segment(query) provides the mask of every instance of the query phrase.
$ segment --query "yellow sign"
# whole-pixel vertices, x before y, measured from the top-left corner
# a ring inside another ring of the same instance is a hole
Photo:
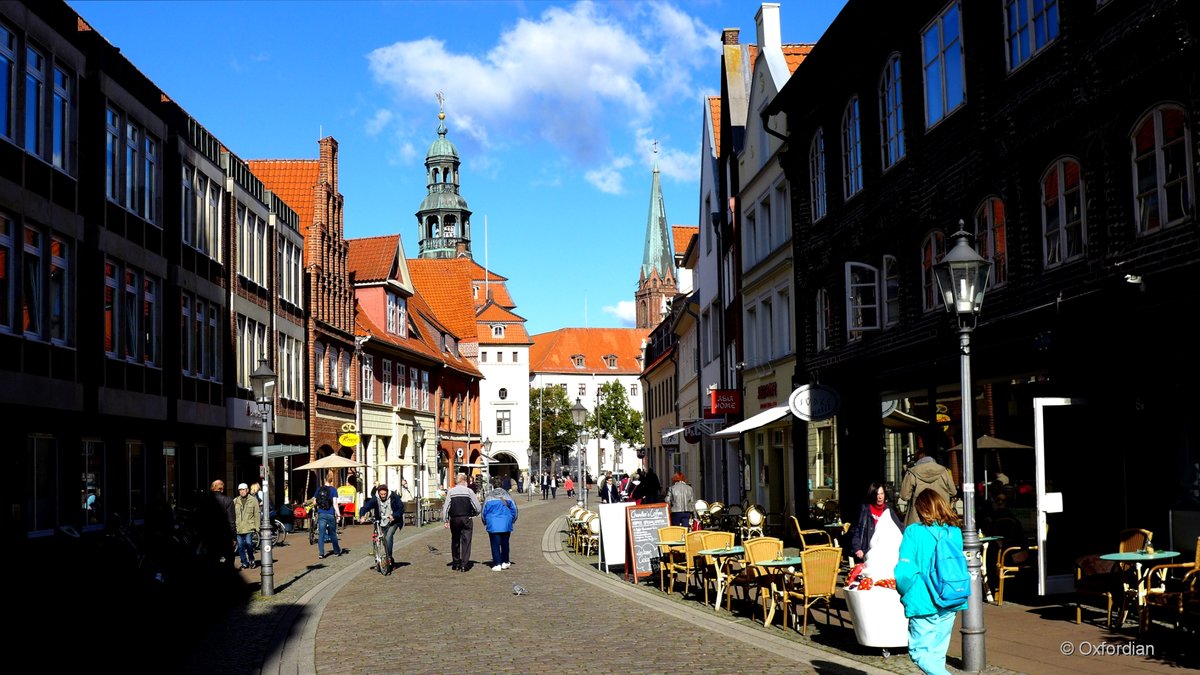
[[[354,433],[343,433],[338,439],[340,444],[345,447],[355,447],[359,444],[360,438],[358,434]]]

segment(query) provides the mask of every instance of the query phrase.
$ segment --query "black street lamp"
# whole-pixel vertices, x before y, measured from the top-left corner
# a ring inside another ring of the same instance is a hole
[[[267,366],[267,361],[264,357],[250,376],[253,393],[261,415],[262,475],[262,489],[263,497],[260,539],[261,545],[261,563],[260,574],[262,595],[271,597],[274,593],[273,578],[273,530],[270,509],[268,457],[268,425],[272,411],[276,374]]]
[[[588,434],[584,426],[586,422],[587,414],[587,409],[581,404],[581,399],[577,397],[576,403],[570,410],[573,422],[578,430],[578,434],[580,442],[580,446],[577,457],[577,473],[582,482],[584,479],[584,468],[583,455],[586,450],[586,445],[588,438]],[[587,492],[584,488],[582,501],[585,508],[587,500]]]
[[[422,525],[422,513],[423,507],[421,486],[424,469],[424,448],[426,432],[419,421],[415,421],[413,427],[413,437],[415,450],[417,455],[415,483],[416,493],[415,497],[416,501],[416,527],[419,529]]]
[[[529,446],[527,450],[528,466],[529,468],[527,474],[526,486],[527,502],[532,500],[534,473],[534,459],[535,455],[533,446]]]
[[[963,474],[962,481],[964,519],[963,544],[971,577],[970,595],[961,628],[964,671],[981,673],[985,667],[985,634],[981,572],[982,565],[981,548],[975,518],[974,445],[971,373],[970,368],[970,338],[980,311],[993,263],[979,255],[970,244],[971,234],[965,231],[960,219],[959,231],[951,235],[954,244],[941,261],[934,266],[937,282],[947,310],[956,315],[959,327],[961,377]]]

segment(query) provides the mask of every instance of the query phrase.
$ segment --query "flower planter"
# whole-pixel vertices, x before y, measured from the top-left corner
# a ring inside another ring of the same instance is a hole
[[[908,646],[908,620],[905,616],[899,593],[891,588],[875,587],[867,591],[853,590],[843,590],[851,615],[857,640],[862,646],[883,648]]]

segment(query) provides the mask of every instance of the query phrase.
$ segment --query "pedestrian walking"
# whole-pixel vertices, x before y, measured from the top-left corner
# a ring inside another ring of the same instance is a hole
[[[905,526],[894,510],[887,502],[885,489],[882,483],[872,483],[866,494],[866,498],[860,509],[859,517],[852,531],[851,550],[859,561],[865,560],[866,554],[870,548],[870,543],[880,519],[886,515],[894,522],[900,532],[904,532]]]
[[[967,609],[967,602],[949,609],[942,609],[936,603],[929,587],[930,573],[937,562],[934,554],[939,538],[948,537],[950,545],[957,550],[962,551],[961,520],[937,490],[925,490],[918,494],[910,509],[918,518],[918,522],[905,528],[899,551],[899,560],[895,567],[896,584],[909,621],[909,656],[924,673],[940,675],[948,673],[945,663],[956,612]]]
[[[325,551],[325,543],[327,539],[332,542],[332,554],[338,556],[342,555],[347,550],[340,547],[337,534],[337,517],[336,490],[333,486],[332,479],[327,477],[322,487],[318,488],[315,497],[315,503],[317,511],[318,543],[318,558],[323,560],[326,556]]]
[[[449,492],[443,506],[442,518],[446,527],[451,530],[452,569],[467,572],[471,566],[470,558],[473,529],[473,518],[481,512],[480,502],[475,492],[469,487],[467,475],[461,473],[456,476],[456,484]]]
[[[259,527],[260,519],[260,507],[257,497],[251,494],[250,488],[245,482],[238,485],[238,497],[233,500],[235,515],[235,530],[237,542],[237,548],[241,561],[241,570],[250,569],[257,566],[254,555],[253,533]]]
[[[689,527],[694,506],[694,490],[686,481],[686,476],[681,472],[676,472],[672,478],[672,485],[668,493],[668,501],[670,516],[670,521],[673,526]]]
[[[504,489],[502,481],[493,481],[495,486],[488,494],[483,504],[482,519],[489,536],[492,553],[492,571],[499,571],[510,568],[510,559],[509,540],[518,516],[518,509],[508,490]]]
[[[224,494],[225,486],[223,480],[217,479],[210,484],[209,500],[205,508],[205,518],[208,544],[207,549],[212,561],[232,568],[234,548],[236,544],[236,530],[233,500]]]
[[[574,492],[574,482],[571,476],[569,474],[564,481],[564,488],[566,492],[566,496],[572,497]]]
[[[924,448],[918,448],[915,453],[916,461],[905,473],[902,480],[899,497],[907,502],[908,508],[904,522],[905,526],[917,523],[917,515],[913,505],[917,496],[926,489],[935,489],[947,502],[958,493],[948,470],[929,456]]]
[[[617,503],[621,501],[621,494],[612,476],[608,475],[599,489],[599,497],[600,503]]]
[[[549,498],[550,492],[551,479],[549,471],[544,471],[541,477],[542,500],[546,500]]]
[[[403,526],[404,503],[399,493],[389,494],[389,488],[384,484],[380,484],[375,489],[375,495],[365,500],[359,512],[360,517],[370,512],[373,520],[379,524],[384,539],[386,552],[386,570],[385,575],[390,575],[393,567],[393,544],[395,535]]]
[[[512,485],[512,480],[510,475],[506,474],[501,478],[500,488],[501,487],[507,492],[511,493]]]
[[[557,489],[559,485],[560,477],[557,473],[551,476],[550,486],[551,496],[552,499],[556,499],[556,495]]]

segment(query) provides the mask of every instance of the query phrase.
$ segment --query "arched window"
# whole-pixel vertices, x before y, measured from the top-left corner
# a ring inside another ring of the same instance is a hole
[[[1044,268],[1052,268],[1084,255],[1086,248],[1086,223],[1084,195],[1080,164],[1072,158],[1063,158],[1056,161],[1044,174],[1041,181],[1043,245]]]
[[[989,279],[989,287],[1001,286],[1007,281],[1006,262],[1006,219],[1004,203],[997,197],[988,197],[977,209],[974,216],[974,233],[976,240],[976,249],[981,256],[992,261],[993,266]]]
[[[810,144],[809,157],[810,205],[811,221],[815,223],[826,215],[825,164],[823,133],[823,129],[818,127]]]
[[[935,278],[934,265],[941,261],[945,254],[945,235],[940,231],[935,231],[928,234],[922,244],[921,251],[922,268],[921,272],[922,284],[922,306],[924,311],[931,311],[942,306],[942,302]]]
[[[441,182],[440,173],[440,169],[436,167],[432,169],[432,183],[435,184]]]
[[[1181,221],[1191,212],[1194,201],[1194,179],[1192,169],[1191,144],[1185,112],[1177,105],[1159,105],[1139,121],[1131,137],[1133,158],[1136,226],[1139,234],[1151,232]]]
[[[841,133],[842,143],[843,177],[844,198],[848,199],[863,188],[861,141],[859,123],[858,99],[855,95],[850,100],[843,115]]]
[[[894,54],[888,61],[881,76],[878,95],[880,108],[882,165],[885,170],[896,164],[905,154],[900,58],[899,54]]]

